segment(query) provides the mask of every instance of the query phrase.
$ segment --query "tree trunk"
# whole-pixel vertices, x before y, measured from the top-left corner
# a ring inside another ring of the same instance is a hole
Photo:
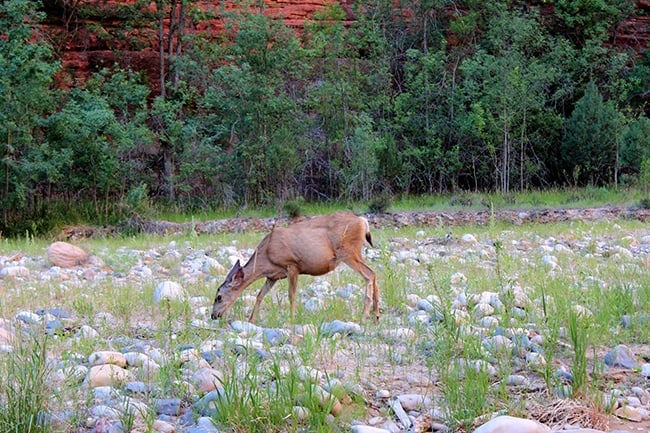
[[[165,61],[164,38],[164,23],[163,16],[164,18],[163,7],[164,5],[163,0],[157,0],[156,2],[158,23],[158,33],[159,55],[159,69],[160,77],[159,75],[160,95],[164,99],[166,95],[165,88]]]

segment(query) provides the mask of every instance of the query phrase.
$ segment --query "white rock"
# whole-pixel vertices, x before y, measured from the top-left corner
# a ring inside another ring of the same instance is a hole
[[[467,243],[475,245],[479,243],[478,242],[475,236],[471,234],[465,234],[461,237],[461,241],[464,243]]]
[[[89,356],[88,361],[91,366],[106,364],[112,364],[116,365],[120,367],[126,367],[127,363],[125,356],[122,353],[113,351],[98,351],[94,352]]]
[[[525,419],[508,416],[498,416],[474,430],[474,433],[547,433],[551,431],[549,427],[532,420]]]
[[[86,379],[92,388],[100,386],[106,386],[118,383],[125,383],[134,379],[133,375],[128,371],[116,365],[110,364],[102,364],[104,365],[93,366],[89,371]]]
[[[79,339],[89,339],[98,338],[99,334],[95,329],[90,326],[86,325],[82,325],[80,329],[76,332],[75,336]]]
[[[544,255],[542,259],[542,262],[552,269],[555,269],[559,267],[557,258],[555,256],[549,255]]]
[[[478,303],[474,308],[474,316],[476,319],[480,319],[487,316],[492,316],[495,312],[495,308],[489,304],[485,303]]]
[[[105,405],[99,405],[93,407],[90,412],[91,415],[98,418],[100,417],[107,418],[113,420],[117,420],[121,415],[119,411],[109,406]]]
[[[351,432],[354,433],[392,433],[390,432],[392,431],[381,428],[364,425],[355,425],[351,427]]]
[[[226,270],[224,266],[220,264],[217,260],[206,255],[203,259],[202,271],[205,273],[212,271],[222,274],[226,272]]]
[[[650,363],[644,363],[641,367],[641,373],[644,377],[649,378],[650,378]]]
[[[16,314],[16,319],[28,324],[36,324],[41,323],[42,319],[42,317],[36,314],[29,311],[21,311]]]
[[[29,269],[24,266],[8,266],[0,269],[0,278],[9,277],[29,277],[30,273]]]
[[[220,371],[210,367],[198,369],[192,376],[192,381],[202,393],[207,393],[217,389],[222,388],[223,376]]]
[[[153,422],[152,427],[153,431],[157,433],[175,433],[176,431],[176,427],[172,424],[168,422],[158,419],[157,419]]]
[[[404,394],[396,396],[405,411],[421,410],[432,405],[432,401],[430,398],[420,394]]]
[[[464,287],[467,283],[467,278],[464,274],[460,272],[455,272],[457,273],[452,274],[450,278],[450,282],[453,287]]]
[[[172,301],[182,301],[188,298],[187,292],[177,283],[170,281],[165,281],[158,284],[155,289],[154,294],[154,301],[157,305],[164,299]]]

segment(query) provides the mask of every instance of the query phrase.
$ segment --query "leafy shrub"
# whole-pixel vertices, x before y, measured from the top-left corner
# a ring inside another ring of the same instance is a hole
[[[392,199],[390,195],[386,193],[382,193],[377,195],[371,199],[368,205],[370,212],[374,214],[386,212],[392,204]]]
[[[301,203],[297,200],[292,200],[286,202],[283,206],[283,213],[290,218],[296,218],[302,215]]]

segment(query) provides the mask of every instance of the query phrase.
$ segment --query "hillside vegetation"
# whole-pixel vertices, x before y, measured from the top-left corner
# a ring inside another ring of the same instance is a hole
[[[350,23],[338,2],[318,12],[300,33],[265,15],[262,7],[241,7],[222,12],[223,30],[220,36],[196,31],[211,18],[189,1],[156,0],[153,12],[137,2],[121,10],[123,33],[106,33],[100,12],[73,2],[62,2],[75,20],[91,16],[96,36],[133,45],[134,25],[148,26],[159,50],[160,81],[154,84],[143,72],[108,64],[83,83],[61,82],[64,44],[39,25],[59,10],[30,0],[6,0],[0,6],[0,91],[5,102],[0,108],[0,229],[4,234],[46,233],[54,220],[77,219],[102,223],[119,221],[152,206],[188,213],[276,205],[290,200],[345,201],[423,194],[474,191],[503,193],[561,187],[638,185],[646,196],[650,169],[650,122],[646,114],[650,64],[647,52],[628,52],[611,43],[617,25],[635,11],[635,1],[625,0],[529,2],[507,1],[415,2],[367,1],[353,8],[356,20]],[[118,58],[128,55],[107,42]]]

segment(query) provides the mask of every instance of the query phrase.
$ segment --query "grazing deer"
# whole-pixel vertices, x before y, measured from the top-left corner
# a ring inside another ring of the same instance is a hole
[[[362,320],[367,319],[372,299],[375,321],[379,320],[379,290],[377,285],[375,272],[365,263],[361,255],[361,249],[365,240],[373,247],[368,222],[365,218],[345,212],[337,212],[330,215],[317,216],[283,227],[274,227],[269,234],[264,237],[247,263],[242,267],[238,261],[230,271],[222,285],[218,288],[211,315],[212,319],[220,318],[227,312],[246,287],[258,279],[267,278],[257,296],[249,321],[254,323],[261,301],[279,279],[289,278],[289,299],[292,317],[296,313],[295,299],[299,274],[318,276],[331,272],[342,262],[346,264],[363,276],[366,281],[366,288]]]

